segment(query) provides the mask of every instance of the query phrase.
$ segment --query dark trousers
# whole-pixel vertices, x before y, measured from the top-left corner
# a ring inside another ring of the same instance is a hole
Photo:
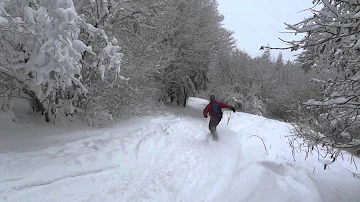
[[[216,132],[216,128],[220,122],[222,120],[220,119],[216,120],[210,120],[209,123],[209,129],[211,133],[212,133]]]

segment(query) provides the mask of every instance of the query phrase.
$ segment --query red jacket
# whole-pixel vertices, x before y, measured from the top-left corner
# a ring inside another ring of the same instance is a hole
[[[211,121],[212,120],[214,120],[214,116],[212,110],[212,105],[216,103],[216,101],[213,101],[209,103],[205,108],[203,112],[204,117],[206,118],[208,113],[210,114]],[[221,109],[222,108],[226,108],[231,109],[232,107],[232,106],[219,102],[218,103]]]

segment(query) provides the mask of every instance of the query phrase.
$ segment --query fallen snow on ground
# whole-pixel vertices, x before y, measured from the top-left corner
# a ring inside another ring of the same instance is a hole
[[[0,201],[29,202],[62,201],[66,202],[77,201],[237,201],[260,201],[273,202],[292,201],[315,202],[359,201],[360,179],[355,179],[350,171],[357,172],[354,165],[350,165],[350,156],[344,155],[344,160],[340,159],[329,166],[331,168],[323,171],[323,165],[316,155],[304,159],[305,154],[297,154],[294,161],[286,136],[290,134],[289,130],[291,126],[285,123],[243,113],[232,114],[228,123],[229,112],[225,112],[224,119],[218,128],[219,142],[213,142],[209,136],[207,119],[202,118],[202,111],[208,101],[190,97],[188,108],[172,107],[153,116],[129,120],[111,128],[98,130],[87,129],[55,134],[46,133],[43,137],[37,133],[36,138],[45,138],[43,142],[31,142],[31,135],[24,140],[20,146],[26,145],[28,149],[23,151],[16,148],[17,141],[21,141],[21,136],[26,134],[25,128],[31,125],[26,124],[19,127],[10,120],[5,121],[4,114],[0,117],[2,123],[0,135],[0,142],[6,137],[6,144],[11,146],[1,150],[0,157]],[[18,134],[9,137],[10,130],[13,135],[17,128]],[[263,138],[267,151],[262,142],[258,137]]]

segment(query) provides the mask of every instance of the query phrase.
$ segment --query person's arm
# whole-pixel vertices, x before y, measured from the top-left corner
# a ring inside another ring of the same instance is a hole
[[[209,103],[205,108],[203,112],[204,119],[205,118],[209,117],[207,116],[209,115],[207,115],[209,111],[209,105],[210,107]]]
[[[221,108],[226,108],[231,109],[235,114],[236,109],[233,107],[224,103],[219,102],[220,109]]]
[[[232,109],[233,107],[224,103],[219,102],[219,106],[222,108],[225,108]]]

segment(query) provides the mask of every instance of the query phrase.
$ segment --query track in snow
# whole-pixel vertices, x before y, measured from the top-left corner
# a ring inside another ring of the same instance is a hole
[[[357,201],[360,195],[355,193],[360,182],[355,180],[339,166],[329,173],[318,171],[313,174],[313,166],[322,167],[321,163],[313,161],[303,161],[293,162],[291,154],[284,136],[289,134],[287,124],[247,114],[239,113],[231,119],[229,125],[226,125],[226,117],[218,128],[219,142],[214,142],[210,139],[207,127],[207,120],[202,118],[202,109],[207,102],[192,97],[189,108],[171,108],[166,112],[151,118],[140,119],[135,122],[109,129],[99,136],[87,138],[37,151],[20,153],[0,153],[0,173],[7,173],[0,177],[0,200],[9,201],[163,201],[306,201]],[[261,141],[256,138],[246,139],[252,135],[258,135],[263,138],[268,150],[267,154]],[[353,194],[336,194],[342,191],[353,192]]]

